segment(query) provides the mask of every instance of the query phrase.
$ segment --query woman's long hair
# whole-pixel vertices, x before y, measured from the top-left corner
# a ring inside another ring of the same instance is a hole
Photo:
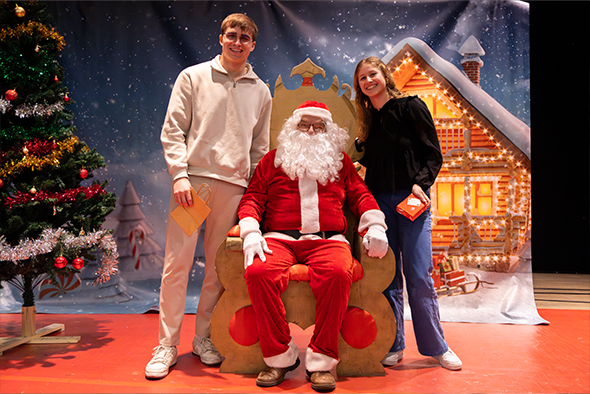
[[[370,98],[363,93],[360,87],[358,79],[359,70],[363,65],[368,64],[375,67],[381,71],[384,77],[388,94],[390,98],[398,98],[406,96],[404,93],[399,90],[396,86],[391,72],[385,64],[379,58],[372,56],[361,60],[357,65],[354,74],[354,80],[355,100],[357,116],[357,136],[360,141],[365,141],[368,136],[371,125],[371,111],[373,108]]]

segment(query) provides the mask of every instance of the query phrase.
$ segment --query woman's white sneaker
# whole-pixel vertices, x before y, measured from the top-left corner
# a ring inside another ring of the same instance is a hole
[[[401,361],[404,356],[404,352],[405,351],[402,350],[395,352],[389,352],[383,360],[381,361],[382,365],[387,366],[394,366]]]
[[[449,348],[446,352],[441,355],[437,356],[432,357],[441,363],[442,367],[451,370],[458,370],[462,369],[462,362],[454,352]]]
[[[146,378],[157,379],[167,376],[170,367],[176,364],[177,360],[177,350],[175,346],[171,347],[160,345],[154,348],[153,356],[151,360],[146,366],[145,373]]]

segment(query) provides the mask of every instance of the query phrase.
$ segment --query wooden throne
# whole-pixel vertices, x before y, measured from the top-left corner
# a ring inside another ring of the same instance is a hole
[[[362,238],[355,230],[359,219],[347,212],[348,227],[346,236],[350,243],[356,260],[348,308],[339,339],[339,355],[341,360],[337,367],[337,374],[343,376],[382,376],[386,374],[380,362],[388,352],[393,343],[396,332],[396,324],[392,309],[382,293],[391,282],[395,274],[395,259],[391,249],[383,259],[369,257],[362,245]],[[220,372],[247,374],[257,374],[265,367],[258,338],[254,312],[250,301],[244,276],[242,242],[239,236],[239,229],[236,225],[217,249],[216,268],[218,276],[225,290],[214,311],[211,320],[211,337],[218,350],[225,358],[220,367]],[[356,129],[355,111],[350,99],[350,85],[343,85],[345,92],[340,97],[337,76],[329,90],[320,91],[313,86],[312,79],[314,75],[320,74],[325,77],[324,71],[308,59],[292,69],[291,77],[297,74],[303,77],[302,86],[295,90],[288,90],[284,87],[280,75],[276,81],[271,122],[271,150],[277,147],[276,139],[284,122],[298,105],[307,100],[315,100],[325,103],[330,109],[335,122],[348,129],[351,136],[347,152],[350,156],[354,150],[353,142]],[[282,298],[287,314],[287,321],[296,324],[304,330],[315,323],[315,299],[311,291],[306,265],[297,264],[291,268],[289,285]]]

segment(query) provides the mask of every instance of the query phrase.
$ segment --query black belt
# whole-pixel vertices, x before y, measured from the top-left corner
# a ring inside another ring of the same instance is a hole
[[[314,233],[304,234],[297,230],[275,230],[275,232],[277,232],[285,234],[290,236],[298,240],[300,238],[305,235],[314,235],[318,236],[323,239],[327,239],[331,238],[331,237],[342,233],[335,231],[321,231]]]

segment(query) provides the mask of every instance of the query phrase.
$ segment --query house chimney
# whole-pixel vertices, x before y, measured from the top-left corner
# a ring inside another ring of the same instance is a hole
[[[484,63],[479,57],[485,55],[485,52],[476,38],[472,34],[459,49],[459,53],[464,56],[461,62],[461,64],[465,73],[473,83],[480,87],[480,70]]]

